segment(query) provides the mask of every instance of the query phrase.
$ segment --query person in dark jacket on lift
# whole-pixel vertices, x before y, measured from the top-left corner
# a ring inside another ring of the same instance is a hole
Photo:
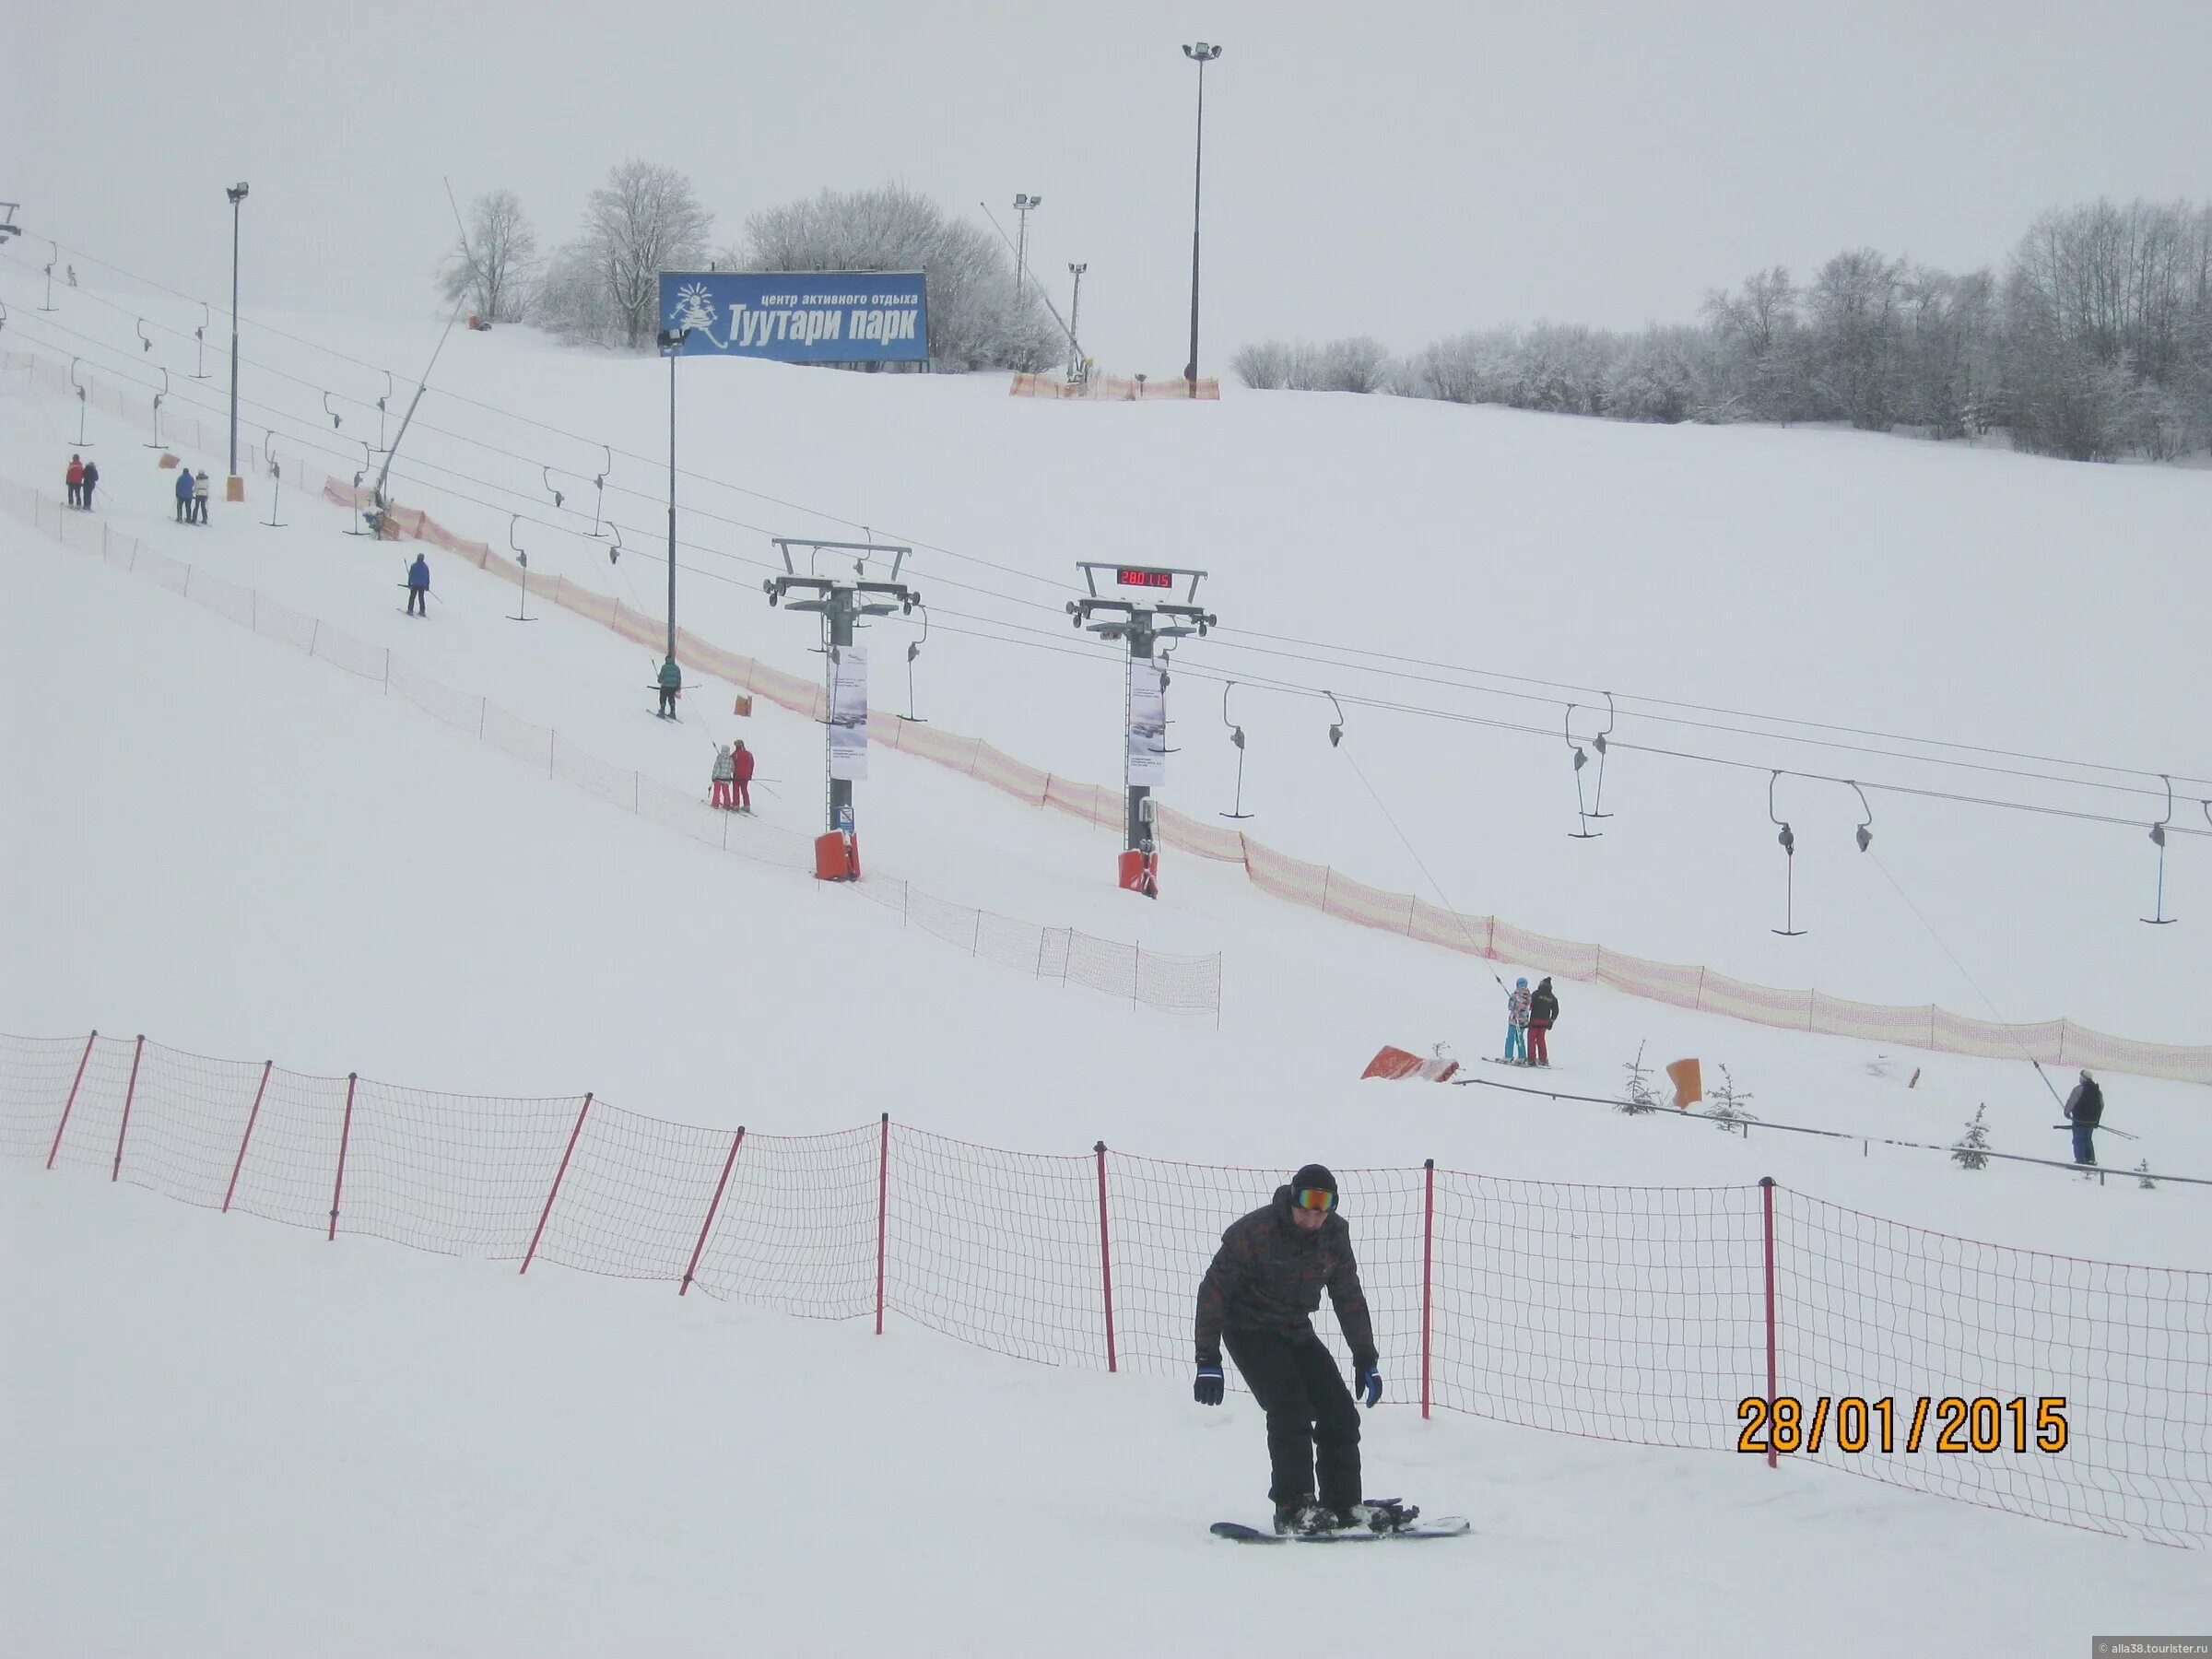
[[[1266,1417],[1275,1531],[1315,1534],[1360,1525],[1385,1532],[1409,1524],[1418,1512],[1390,1500],[1362,1500],[1359,1412],[1334,1359],[1312,1326],[1325,1287],[1349,1348],[1358,1393],[1370,1408],[1382,1397],[1378,1352],[1346,1220],[1337,1211],[1338,1183],[1326,1167],[1310,1163],[1277,1192],[1270,1203],[1230,1226],[1198,1290],[1195,1328],[1197,1374],[1193,1395],[1201,1406],[1218,1406],[1225,1395],[1221,1353],[1225,1346]]]
[[[2064,1103],[2065,1115],[2072,1127],[2073,1154],[2076,1163],[2086,1166],[2096,1166],[2092,1135],[2100,1120],[2103,1102],[2101,1089],[2086,1068],[2079,1072],[2079,1080]]]
[[[1552,980],[1548,976],[1542,979],[1529,1000],[1529,1022],[1526,1035],[1527,1057],[1529,1065],[1548,1067],[1547,1032],[1558,1020],[1559,1009],[1558,998],[1552,988]]]

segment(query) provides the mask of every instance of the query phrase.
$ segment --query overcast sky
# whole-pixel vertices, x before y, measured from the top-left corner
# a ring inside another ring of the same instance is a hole
[[[1399,352],[1464,328],[1544,318],[1621,326],[1691,318],[1704,290],[1775,262],[1803,273],[1842,246],[1868,244],[1954,270],[1999,261],[2039,210],[2097,196],[2212,196],[2212,0],[1927,0],[1827,6],[1732,0],[1430,4],[889,3],[694,6],[232,0],[186,7],[138,0],[5,0],[0,47],[0,199],[21,198],[18,222],[207,297],[228,288],[228,182],[246,178],[245,304],[415,310],[453,231],[441,175],[463,198],[501,184],[518,191],[548,245],[572,233],[586,191],[626,154],[679,165],[733,241],[751,210],[806,194],[899,179],[971,218],[1034,191],[1033,262],[1065,301],[1067,261],[1086,261],[1083,335],[1107,369],[1178,373],[1187,347],[1194,72],[1179,47],[1203,38],[1226,47],[1207,75],[1204,368],[1250,338],[1372,333]]]

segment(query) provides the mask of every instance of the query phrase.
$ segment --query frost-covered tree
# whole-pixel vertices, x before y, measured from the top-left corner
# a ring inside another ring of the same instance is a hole
[[[1961,1168],[1977,1171],[1985,1168],[1989,1159],[1988,1135],[1984,1121],[1985,1104],[1978,1105],[1974,1116],[1968,1124],[1960,1140],[1953,1145],[1951,1159]]]
[[[656,331],[660,272],[699,265],[704,259],[713,216],[700,205],[688,178],[674,168],[632,158],[611,168],[605,182],[588,196],[582,236],[563,254],[567,279],[582,282],[598,292],[586,310],[604,309],[619,327],[622,343],[633,349],[650,342]]]
[[[1016,294],[1016,273],[1000,242],[984,228],[949,217],[937,203],[897,182],[858,191],[824,190],[817,195],[762,210],[747,218],[744,241],[724,255],[737,268],[771,271],[923,271],[927,276],[929,349],[932,366],[944,372],[1002,369],[1037,371],[1066,359],[1066,337],[1044,303],[1033,271],[1023,292]]]
[[[457,300],[466,294],[476,313],[488,322],[520,323],[538,264],[538,241],[516,194],[504,187],[477,198],[470,207],[466,238],[458,236],[439,274],[446,299]]]

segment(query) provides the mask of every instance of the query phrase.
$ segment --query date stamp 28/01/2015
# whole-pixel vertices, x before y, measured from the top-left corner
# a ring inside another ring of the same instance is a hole
[[[1906,1452],[1909,1455],[1927,1449],[1942,1454],[2064,1453],[2068,1440],[2065,1396],[1997,1398],[1953,1396],[1900,1401],[1894,1397],[1818,1396],[1809,1409],[1794,1396],[1741,1398],[1736,1413],[1743,1425],[1736,1450],[1747,1454],[1818,1453],[1826,1446],[1846,1453]]]

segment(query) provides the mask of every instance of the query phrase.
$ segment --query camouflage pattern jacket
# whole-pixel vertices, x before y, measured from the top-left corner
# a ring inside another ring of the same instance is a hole
[[[1198,1289],[1195,1328],[1196,1358],[1201,1367],[1220,1365],[1222,1330],[1258,1330],[1292,1337],[1314,1335],[1310,1316],[1317,1311],[1325,1286],[1357,1369],[1363,1370],[1378,1359],[1371,1316],[1359,1277],[1347,1224],[1340,1214],[1330,1213],[1321,1230],[1301,1231],[1292,1218],[1290,1187],[1278,1187],[1270,1205],[1244,1216],[1223,1232],[1221,1244]]]

